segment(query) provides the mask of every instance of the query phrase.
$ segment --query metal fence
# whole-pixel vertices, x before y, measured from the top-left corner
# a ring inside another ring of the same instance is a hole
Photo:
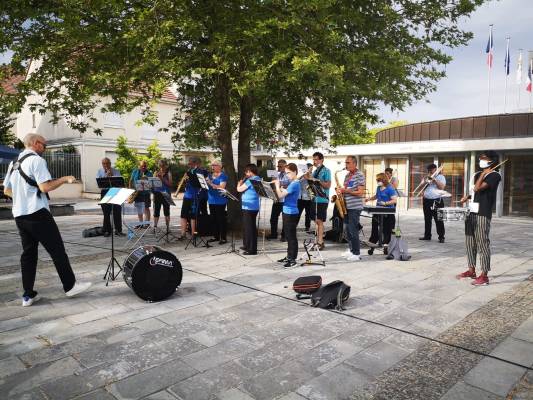
[[[66,176],[70,175],[74,176],[77,180],[81,180],[81,164],[80,160],[81,158],[79,154],[64,153],[58,152],[54,152],[48,153],[47,151],[43,156],[47,163],[49,171],[54,179],[62,176]],[[0,164],[0,180],[4,178],[8,168],[8,164]]]

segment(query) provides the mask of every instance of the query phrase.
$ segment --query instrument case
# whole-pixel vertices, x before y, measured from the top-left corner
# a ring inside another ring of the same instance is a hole
[[[322,284],[322,280],[321,276],[302,276],[304,277],[299,277],[294,281],[293,285],[293,289],[296,293],[296,298],[301,299],[310,298],[312,293],[319,289]]]

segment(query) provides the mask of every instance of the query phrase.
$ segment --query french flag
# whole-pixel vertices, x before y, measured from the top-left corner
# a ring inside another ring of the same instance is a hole
[[[530,61],[530,65],[528,69],[528,75],[526,81],[526,89],[528,92],[532,92],[532,85],[533,65],[533,61]]]
[[[489,37],[486,48],[487,58],[487,64],[490,70],[492,68],[493,58],[493,38],[492,25],[490,25],[489,36]]]

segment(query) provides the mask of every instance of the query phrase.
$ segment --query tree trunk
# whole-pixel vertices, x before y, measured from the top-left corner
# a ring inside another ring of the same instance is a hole
[[[232,137],[230,117],[231,113],[230,104],[230,98],[229,83],[226,76],[220,76],[216,84],[215,89],[217,113],[219,118],[218,138],[218,143],[221,150],[222,157],[221,161],[228,176],[227,190],[236,195],[236,188],[237,178],[233,156]],[[229,228],[236,232],[240,231],[242,219],[241,216],[240,203],[228,199],[228,218]]]
[[[250,144],[253,112],[253,100],[251,95],[245,95],[241,97],[240,106],[239,136],[238,145],[238,172],[239,176],[243,176],[244,167],[251,162],[251,148]]]

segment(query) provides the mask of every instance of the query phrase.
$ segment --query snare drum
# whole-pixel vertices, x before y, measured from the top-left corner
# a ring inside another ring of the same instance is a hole
[[[127,285],[134,291],[137,296],[146,301],[152,302],[164,300],[173,294],[181,283],[182,277],[182,269],[181,264],[173,254],[156,246],[151,246],[147,245],[135,249],[127,258],[123,266],[124,278]]]
[[[446,207],[437,209],[437,219],[441,221],[461,221],[465,220],[469,212],[468,208],[456,207]]]

